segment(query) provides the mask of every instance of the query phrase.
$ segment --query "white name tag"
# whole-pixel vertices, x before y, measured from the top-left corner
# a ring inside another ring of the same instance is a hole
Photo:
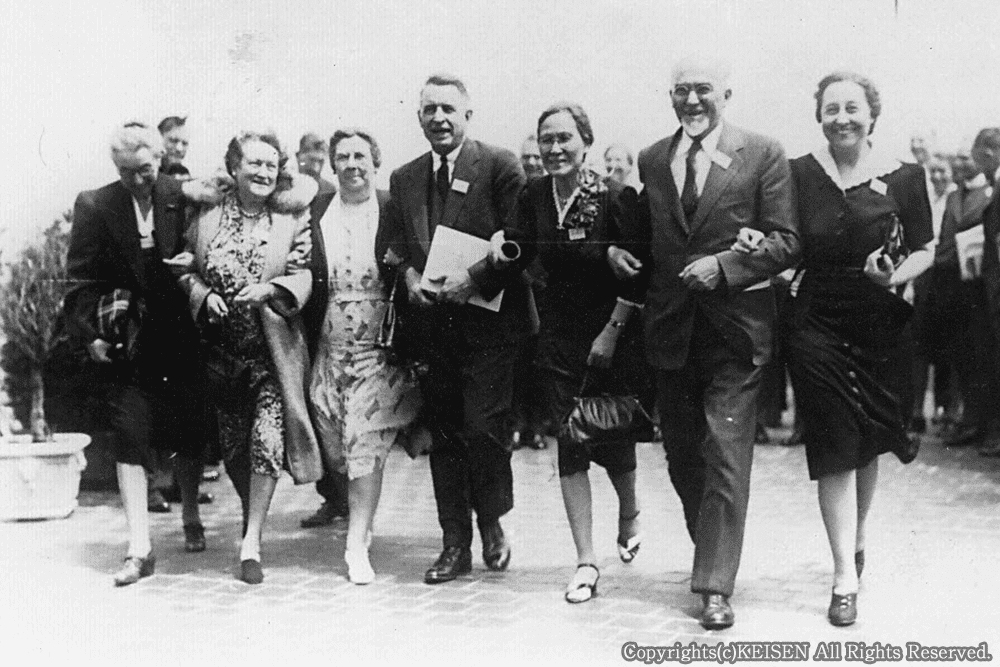
[[[715,151],[712,156],[712,161],[724,169],[728,169],[732,161],[732,158],[725,154],[719,151]]]
[[[470,184],[464,180],[458,179],[454,179],[452,183],[452,190],[456,191],[463,194],[467,193]]]
[[[569,239],[572,241],[582,240],[586,238],[587,234],[587,230],[580,228],[571,228],[568,230],[569,234]]]
[[[877,193],[883,196],[887,194],[887,186],[884,182],[876,178],[871,180],[870,185],[871,189]]]

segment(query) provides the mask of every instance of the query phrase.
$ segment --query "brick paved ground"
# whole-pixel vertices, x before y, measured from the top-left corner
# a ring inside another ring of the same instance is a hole
[[[914,464],[903,468],[893,457],[882,457],[882,476],[873,514],[858,625],[835,630],[825,622],[831,566],[812,484],[806,477],[803,448],[757,447],[746,544],[734,602],[738,622],[729,632],[704,632],[695,619],[700,603],[688,590],[692,550],[658,445],[640,445],[638,481],[646,539],[634,564],[622,565],[614,550],[616,506],[607,478],[593,470],[597,546],[602,575],[597,599],[583,605],[566,605],[561,595],[575,559],[551,451],[518,451],[514,458],[516,509],[504,520],[515,554],[508,574],[486,572],[474,544],[475,572],[454,583],[431,587],[422,583],[422,573],[439,552],[439,538],[427,460],[392,453],[371,556],[378,580],[365,588],[349,584],[342,560],[344,528],[301,530],[298,522],[319,504],[313,489],[281,481],[273,503],[264,548],[265,584],[253,588],[236,580],[239,503],[225,478],[208,486],[218,500],[202,509],[210,548],[205,554],[184,554],[179,510],[152,518],[158,574],[126,589],[114,590],[110,577],[124,554],[125,522],[115,495],[87,492],[72,517],[60,521],[0,524],[0,638],[3,655],[20,655],[44,665],[63,658],[98,664],[310,664],[403,663],[461,659],[470,664],[619,664],[621,643],[660,644],[746,640],[853,641],[957,645],[989,641],[993,652],[1000,653],[1000,462],[978,458],[974,450],[946,451],[932,438]]]

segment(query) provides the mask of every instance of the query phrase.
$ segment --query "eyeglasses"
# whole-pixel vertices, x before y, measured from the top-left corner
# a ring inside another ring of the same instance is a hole
[[[714,87],[710,84],[676,84],[670,93],[675,97],[681,99],[687,99],[693,91],[700,100],[714,93]]]

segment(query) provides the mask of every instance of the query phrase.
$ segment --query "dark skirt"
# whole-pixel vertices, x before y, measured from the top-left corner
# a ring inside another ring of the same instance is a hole
[[[585,375],[589,372],[588,387],[592,387],[595,391],[618,395],[637,395],[649,410],[652,405],[651,376],[643,354],[640,319],[636,314],[619,338],[612,367],[606,370],[587,367],[586,361],[594,338],[561,336],[542,330],[536,363],[540,373],[541,394],[547,417],[553,425],[562,426],[574,405],[574,400],[580,393]],[[589,449],[560,435],[558,439],[558,461],[560,477],[588,470],[590,461],[596,463],[615,476],[636,470],[635,441],[603,444]]]
[[[897,295],[871,281],[858,269],[826,270],[807,269],[795,302],[794,322],[787,341],[796,408],[802,422],[810,479],[862,468],[882,453],[904,451],[911,447],[906,432],[913,344],[909,323],[913,308]]]

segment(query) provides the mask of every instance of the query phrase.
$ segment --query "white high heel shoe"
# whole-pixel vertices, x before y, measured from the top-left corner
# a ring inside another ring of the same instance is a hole
[[[367,549],[356,551],[346,550],[344,554],[344,558],[348,568],[348,579],[353,583],[357,585],[364,585],[372,583],[375,578],[375,573],[370,563],[368,551]]]

